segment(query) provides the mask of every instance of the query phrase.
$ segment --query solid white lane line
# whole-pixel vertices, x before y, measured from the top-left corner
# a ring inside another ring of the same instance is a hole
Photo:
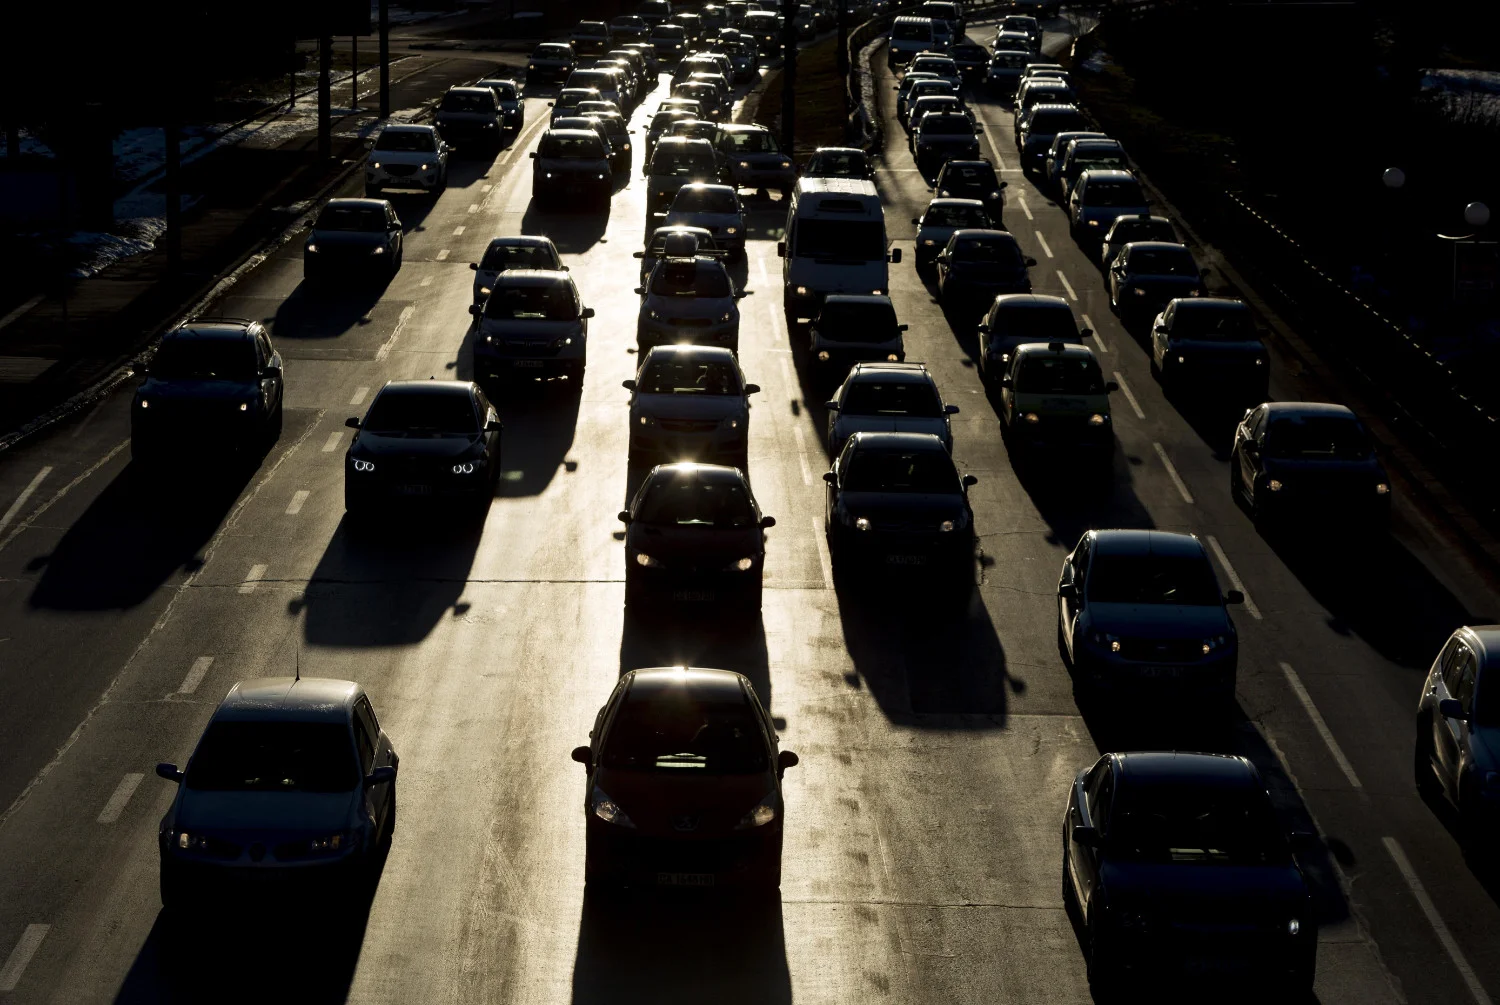
[[[140,773],[127,773],[123,777],[97,818],[97,822],[103,824],[110,824],[118,820],[131,797],[142,780],[144,775]]]
[[[1087,314],[1082,314],[1083,327],[1087,328],[1092,332],[1092,336],[1100,352],[1107,353],[1109,349],[1102,339],[1098,329],[1093,324],[1091,320]]]
[[[178,693],[185,694],[191,694],[195,692],[214,662],[214,656],[199,656],[194,662],[178,689]]]
[[[822,522],[817,516],[811,518],[814,541],[818,552],[825,589],[834,590],[834,585],[830,555]]]
[[[1284,661],[1278,662],[1294,693],[1304,708],[1318,733],[1328,748],[1336,763],[1354,789],[1362,791],[1362,785],[1353,768],[1340,747],[1300,679],[1291,665]]]
[[[30,924],[26,928],[17,944],[0,970],[0,992],[14,991],[26,968],[40,946],[50,928],[48,924]]]
[[[285,511],[286,515],[297,515],[310,495],[310,490],[297,490],[291,499]]]
[[[1475,1001],[1481,1005],[1490,1005],[1491,1000],[1438,912],[1434,903],[1416,874],[1404,851],[1395,838],[1387,836],[1382,841],[1440,942],[1455,966]]]
[[[254,564],[247,573],[237,592],[242,595],[247,595],[254,592],[259,581],[263,579],[268,568],[267,564]]]
[[[1043,234],[1040,230],[1035,230],[1034,233],[1044,252],[1047,258],[1051,259],[1055,257]]]
[[[357,406],[362,404],[371,389],[367,386],[358,386],[355,391],[349,402],[350,406]]]
[[[1139,419],[1144,420],[1145,414],[1131,390],[1122,375],[1119,371],[1114,371],[1113,376],[1122,392],[1135,413]]]
[[[6,314],[0,321],[0,331],[26,314],[43,300],[43,295],[37,295]]]
[[[436,261],[445,261],[449,258],[450,251],[449,249],[441,249],[436,256]]]
[[[0,532],[4,531],[15,518],[43,481],[54,469],[50,466],[44,466],[25,488],[21,492],[11,505],[0,518]]]
[[[462,236],[466,229],[466,227],[460,224],[453,232],[453,236],[457,237]]]
[[[1185,503],[1191,505],[1194,501],[1193,497],[1172,463],[1162,445],[1158,442],[1153,441],[1153,446],[1159,458],[1163,464],[1169,476]]]
[[[803,482],[805,486],[812,486],[813,482],[811,469],[807,457],[807,448],[804,434],[801,425],[797,424],[793,428],[797,449],[797,453]]]
[[[120,442],[71,481],[25,518],[16,524],[0,541],[1,551],[30,526],[33,522],[64,497],[67,493],[80,484],[130,445],[130,440],[126,439]]]
[[[1078,297],[1063,271],[1059,269],[1056,273],[1071,300],[1077,301]]]
[[[334,452],[340,447],[343,436],[342,431],[335,431],[330,433],[322,448],[322,452]]]
[[[1257,620],[1262,620],[1263,616],[1261,612],[1254,602],[1217,539],[1214,535],[1208,535],[1207,540],[1211,548],[1230,581],[1232,587],[1240,592],[1244,597],[1243,607]]]
[[[1034,221],[1034,216],[1026,200],[1022,197],[1018,197],[1017,200],[1028,221]]]

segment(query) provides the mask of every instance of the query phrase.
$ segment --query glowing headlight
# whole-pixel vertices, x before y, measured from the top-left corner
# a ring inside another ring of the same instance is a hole
[[[1098,220],[1091,219],[1087,221],[1087,225],[1091,227],[1097,227],[1100,225]]]
[[[530,70],[534,70],[536,69],[536,65],[534,64],[528,64],[527,69]]]
[[[1147,291],[1143,288],[1137,287],[1132,290],[1132,292],[1135,296],[1142,297],[1147,295]]]
[[[783,169],[788,169],[792,167],[791,161],[787,160],[782,160],[779,166]]]
[[[934,239],[923,239],[922,244],[925,246],[933,246],[935,243]]]
[[[601,173],[597,175],[597,179],[600,180],[604,180],[606,176],[602,173]]]
[[[738,165],[741,169],[748,169],[752,165],[747,161],[740,161]]]
[[[637,552],[635,559],[637,564],[643,567],[652,568],[660,568],[662,564],[651,556],[643,552]]]
[[[1261,358],[1257,357],[1254,361],[1256,366],[1261,366],[1265,365],[1265,360]]]
[[[1223,648],[1229,644],[1229,637],[1224,635],[1214,636],[1216,637],[1203,638],[1201,646],[1202,653],[1206,655],[1217,649]]]
[[[370,255],[382,255],[386,253],[386,248],[382,245],[371,248]]]
[[[1002,196],[1001,191],[997,189],[990,193],[989,198],[993,200],[999,200]]]
[[[1023,415],[1023,420],[1029,424],[1036,424],[1040,422],[1040,416],[1036,413],[1028,412]]]
[[[143,398],[140,402],[140,406],[143,410],[149,408],[149,400]]]
[[[424,172],[430,170],[431,165],[424,163],[420,166],[420,170]]]
[[[337,852],[345,846],[345,834],[340,833],[310,840],[308,844],[309,851],[315,854]]]
[[[652,424],[652,420],[649,416],[643,415],[639,417],[639,424],[643,426],[648,426]]]
[[[1376,494],[1383,496],[1389,494],[1390,490],[1388,483],[1382,482],[1376,483],[1375,490]]]
[[[719,319],[720,323],[729,322],[732,318],[732,312],[727,312],[727,311],[721,315]]]
[[[241,402],[239,405],[239,412],[248,412],[249,408],[249,404],[246,402]]]
[[[951,520],[945,520],[940,523],[938,530],[941,532],[952,532],[955,528],[955,523]]]
[[[552,342],[550,346],[552,348],[562,348],[572,344],[572,337],[560,337]]]
[[[871,521],[868,518],[860,517],[854,521],[855,528],[862,531],[869,531],[872,527]]]
[[[545,172],[543,176],[547,179],[551,179],[554,175],[550,172]]]
[[[315,243],[308,243],[305,247],[305,251],[311,253],[317,253],[319,250]]]
[[[736,826],[736,829],[744,829],[762,826],[774,820],[776,815],[775,807],[771,804],[774,799],[774,792],[743,817]]]
[[[723,421],[725,426],[730,429],[737,429],[741,426],[741,421],[739,417],[730,417]]]
[[[734,226],[729,226],[725,228],[725,233],[732,235],[738,233],[738,228]]]
[[[795,291],[797,296],[804,297],[809,296],[809,291],[807,287],[803,286],[797,286]]]
[[[1299,919],[1293,918],[1287,922],[1287,933],[1292,936],[1296,936],[1300,933],[1301,927]]]
[[[663,318],[661,315],[656,309],[651,309],[647,311],[649,320],[659,321]]]
[[[1088,423],[1091,426],[1098,427],[1104,425],[1109,421],[1108,416],[1100,413],[1095,413],[1089,416]]]
[[[203,850],[207,847],[208,839],[201,835],[193,835],[187,832],[179,832],[177,836],[177,845],[179,849],[192,851]]]
[[[831,357],[829,352],[826,350],[820,350],[817,355],[817,357],[820,361],[825,362],[829,361]]]
[[[879,288],[871,290],[871,295],[878,296],[884,295],[884,290]]]
[[[481,287],[479,291],[481,295],[486,296],[490,295],[491,289],[487,287]]]
[[[454,474],[469,474],[473,473],[476,467],[475,462],[462,462],[453,465],[452,470]]]
[[[605,822],[624,827],[634,828],[635,824],[623,810],[601,789],[596,786],[593,790],[590,797],[591,809],[594,815]]]
[[[374,462],[355,458],[350,462],[355,471],[367,473],[375,470]]]
[[[1176,356],[1176,362],[1179,364],[1186,364],[1186,358],[1181,355]]]
[[[1284,487],[1283,483],[1279,480],[1275,479],[1270,479],[1267,484],[1267,488],[1272,492],[1280,492]]]
[[[380,162],[372,162],[371,167],[377,170],[381,168]]]
[[[941,190],[939,194],[943,197],[949,197],[951,194],[949,190]]]
[[[744,557],[733,563],[733,568],[737,571],[748,571],[754,566],[754,560],[750,557]]]

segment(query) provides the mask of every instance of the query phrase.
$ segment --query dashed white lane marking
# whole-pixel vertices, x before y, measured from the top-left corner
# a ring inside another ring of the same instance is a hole
[[[5,328],[26,314],[43,300],[43,295],[37,295],[6,314],[0,321],[0,330]]]
[[[490,183],[486,183],[481,186],[481,193],[487,193],[491,191],[494,185]]]
[[[1121,391],[1126,398],[1131,407],[1139,419],[1144,420],[1146,415],[1122,375],[1119,371],[1114,371],[1113,375]]]
[[[1336,763],[1354,789],[1362,791],[1362,784],[1302,682],[1292,666],[1283,660],[1278,663],[1294,693],[1304,708],[1318,733],[1328,748]]]
[[[1094,340],[1100,352],[1107,353],[1109,349],[1102,339],[1098,329],[1096,328],[1087,314],[1082,314],[1083,326],[1091,331]]]
[[[449,258],[450,251],[449,249],[441,249],[436,256],[436,261],[445,261]]]
[[[470,204],[467,209],[467,213],[473,214],[478,212],[480,207],[477,203],[473,204]]]
[[[214,656],[199,656],[194,662],[178,689],[178,693],[185,694],[190,694],[194,693],[203,680],[214,661]]]
[[[321,450],[323,452],[333,452],[340,448],[343,437],[342,431],[335,431],[330,433]]]
[[[1422,911],[1474,999],[1480,1005],[1490,1005],[1490,999],[1447,926],[1437,911],[1436,906],[1415,872],[1403,849],[1395,838],[1387,836],[1381,840],[1406,882]]]
[[[789,355],[780,355],[779,360],[783,378],[787,386],[789,396],[795,399],[797,398],[798,386],[791,367]]]
[[[367,386],[358,386],[355,391],[349,402],[350,406],[357,406],[362,404],[371,389]]]
[[[286,515],[295,515],[299,513],[306,501],[310,495],[310,490],[297,490],[291,499],[285,511]]]
[[[37,951],[50,928],[48,924],[30,924],[26,928],[0,971],[0,992],[14,991],[29,963]]]
[[[247,595],[254,592],[259,581],[263,579],[268,568],[267,564],[254,564],[247,573],[237,592],[242,595]]]
[[[1255,604],[1217,539],[1214,535],[1208,535],[1207,539],[1212,551],[1227,575],[1232,587],[1240,592],[1244,597],[1243,607],[1257,620],[1262,620],[1262,613]]]
[[[466,227],[460,224],[453,232],[453,236],[457,237],[462,236],[466,229]]]
[[[769,282],[769,274],[765,258],[759,258],[757,262],[758,273],[762,282]]]
[[[419,285],[423,287],[431,286],[433,277],[429,276],[425,276],[421,281]]]
[[[405,326],[414,315],[416,308],[415,304],[408,304],[402,311],[389,337],[381,346],[377,352],[376,360],[384,360],[388,355],[401,334]]]
[[[142,773],[127,773],[123,777],[99,814],[97,822],[103,824],[110,824],[116,822],[122,813],[136,789],[144,777]]]
[[[1017,200],[1028,221],[1034,221],[1034,216],[1026,200],[1022,197],[1018,197]]]
[[[1055,257],[1043,234],[1040,230],[1036,230],[1034,233],[1044,252],[1047,258],[1051,259]]]
[[[813,482],[811,469],[807,457],[807,449],[805,437],[800,424],[793,427],[797,450],[797,454],[803,482],[805,486],[812,486]]]
[[[14,540],[36,520],[68,493],[101,468],[130,445],[130,440],[126,439],[120,442],[66,485],[55,493],[45,502],[13,528],[0,541],[0,551]]]
[[[834,585],[831,561],[824,528],[820,519],[814,516],[811,521],[814,540],[818,553],[825,588],[833,591]]]
[[[1059,269],[1056,273],[1070,299],[1074,301],[1078,301],[1078,297],[1063,271]]]
[[[53,470],[52,466],[44,466],[40,470],[16,498],[11,505],[0,518],[0,532],[4,531],[15,518],[40,485]]]
[[[1193,497],[1172,463],[1162,445],[1158,442],[1153,441],[1153,446],[1159,458],[1163,464],[1169,476],[1185,503],[1191,505],[1194,501]]]

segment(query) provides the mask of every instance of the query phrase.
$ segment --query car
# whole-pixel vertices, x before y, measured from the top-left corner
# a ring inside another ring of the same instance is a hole
[[[645,41],[649,39],[652,27],[651,23],[642,17],[634,15],[621,15],[612,19],[608,24],[609,41],[613,44],[628,41]]]
[[[734,186],[694,182],[680,187],[669,206],[665,219],[665,225],[702,227],[712,234],[717,245],[737,255],[743,256],[746,245],[746,212]]]
[[[591,62],[586,69],[593,70],[602,70],[617,76],[616,90],[621,94],[621,105],[632,109],[644,97],[645,88],[643,68],[638,68],[635,62],[623,55],[615,55],[619,53],[626,53],[626,50],[613,50]]]
[[[1133,242],[1126,245],[1109,269],[1107,276],[1111,307],[1126,321],[1144,317],[1153,317],[1172,299],[1185,296],[1204,296],[1203,277],[1207,270],[1199,269],[1190,250],[1184,246],[1157,242]]]
[[[493,238],[489,243],[480,261],[470,263],[470,267],[475,273],[472,292],[472,304],[482,305],[491,292],[497,277],[503,272],[514,270],[547,270],[568,271],[568,266],[564,265],[552,240],[543,236],[510,236]]]
[[[555,99],[548,104],[552,109],[549,118],[555,122],[558,118],[578,115],[578,105],[585,101],[597,101],[606,100],[602,92],[596,87],[563,87]]]
[[[757,11],[747,14],[743,31],[752,37],[757,55],[767,57],[774,57],[780,55],[781,41],[781,26],[779,16],[771,11]]]
[[[968,489],[979,481],[973,474],[960,476],[942,440],[932,433],[858,432],[849,437],[825,477],[825,528],[835,572],[887,569],[905,576],[926,572],[972,588],[975,538]]]
[[[1313,528],[1337,524],[1381,528],[1389,519],[1392,486],[1367,430],[1350,409],[1341,405],[1305,402],[1268,402],[1248,410],[1236,429],[1230,459],[1230,495],[1249,508],[1257,523],[1266,529]]]
[[[592,887],[631,885],[697,888],[728,886],[774,889],[780,886],[785,803],[781,776],[799,762],[795,752],[780,749],[772,720],[746,677],[726,670],[670,667],[637,669],[623,675],[593,724],[588,745],[575,748],[571,757],[586,768],[584,811],[586,820],[585,880]]]
[[[931,18],[907,15],[901,15],[892,19],[887,47],[887,65],[893,72],[906,67],[916,55],[933,49],[935,39],[934,22]]]
[[[978,135],[982,130],[967,113],[960,112],[936,111],[924,115],[912,134],[912,146],[917,167],[925,174],[931,174],[949,159],[978,160],[980,155]]]
[[[483,306],[470,306],[470,312],[479,320],[473,349],[475,374],[479,379],[494,381],[513,377],[563,377],[580,386],[586,370],[589,319],[594,316],[594,309],[584,306],[571,274],[561,270],[517,269],[499,273]]]
[[[633,253],[633,257],[641,259],[640,284],[645,285],[656,265],[666,254],[667,239],[674,234],[689,234],[695,239],[695,255],[704,255],[723,259],[728,253],[718,248],[711,234],[705,228],[685,226],[657,227],[646,242],[643,250]]]
[[[944,90],[952,90],[952,85],[945,81],[941,81],[936,73],[926,72],[913,72],[909,71],[902,77],[901,81],[892,88],[897,93],[897,107],[898,119],[904,124],[906,120],[907,101],[913,88],[920,82],[925,81],[939,82],[948,86]]]
[[[449,147],[434,126],[411,124],[388,124],[382,128],[374,143],[365,167],[365,196],[377,197],[387,188],[422,189],[437,195],[445,191],[448,175]]]
[[[779,191],[784,198],[789,195],[799,176],[790,155],[781,151],[778,141],[767,127],[758,125],[720,124],[717,129],[714,146],[727,177],[736,189],[747,188],[759,191]]]
[[[283,423],[284,384],[283,361],[261,323],[244,319],[201,317],[186,322],[166,334],[149,365],[138,366],[135,371],[144,378],[133,395],[130,410],[132,460],[145,466],[160,460],[180,460],[191,451],[193,463],[242,451],[258,453],[279,439]]]
[[[533,49],[527,60],[526,83],[532,85],[543,83],[562,83],[578,64],[580,58],[571,44],[564,42],[541,42]]]
[[[818,147],[803,167],[801,175],[806,178],[846,178],[862,180],[872,180],[874,176],[873,167],[867,154],[858,148],[831,147]]]
[[[809,326],[809,352],[819,367],[827,369],[830,375],[845,376],[850,365],[863,361],[902,362],[905,358],[903,334],[909,326],[899,323],[890,297],[882,295],[831,294],[823,300]]]
[[[854,362],[842,384],[825,406],[827,413],[827,447],[830,456],[838,456],[851,436],[859,432],[921,433],[935,435],[947,450],[952,451],[951,416],[959,413],[958,405],[944,404],[933,376],[921,362]]]
[[[814,12],[811,7],[805,4],[799,4],[793,16],[793,20],[796,38],[800,41],[810,41],[816,37],[819,27]]]
[[[619,172],[618,164],[621,153],[614,148],[606,123],[600,118],[580,114],[576,115],[558,117],[551,122],[547,131],[559,134],[578,131],[594,133],[602,143],[606,162],[611,176]]]
[[[1015,31],[998,31],[991,42],[991,46],[994,51],[1021,51],[1031,53],[1037,53],[1037,49],[1028,33]]]
[[[672,85],[671,95],[698,101],[701,109],[699,117],[719,121],[724,118],[725,110],[720,91],[715,85],[704,81],[686,80]]]
[[[685,56],[673,70],[671,81],[673,85],[688,81],[693,73],[699,72],[714,73],[725,75],[732,72],[732,65],[719,55],[700,50]]]
[[[1067,202],[1070,227],[1076,239],[1096,247],[1102,235],[1108,232],[1115,219],[1122,215],[1135,216],[1146,215],[1150,212],[1147,200],[1138,180],[1130,171],[1117,169],[1098,169],[1080,173],[1071,188]]]
[[[1147,214],[1118,216],[1106,231],[1101,243],[1099,258],[1101,266],[1108,268],[1126,244],[1138,241],[1156,241],[1170,243],[1184,243],[1173,223],[1166,217],[1154,216]]]
[[[712,145],[708,140],[662,137],[654,147],[647,174],[646,208],[648,229],[654,229],[665,215],[681,187],[688,184],[718,182],[719,172]]]
[[[585,118],[597,120],[603,127],[609,147],[608,158],[613,173],[628,173],[632,163],[632,146],[627,120],[618,112],[601,112],[589,111],[584,114]]]
[[[925,74],[923,79],[917,80],[898,97],[898,117],[909,134],[914,125],[912,114],[916,103],[922,98],[946,98],[952,100],[940,103],[946,107],[967,109],[956,89],[949,82]],[[933,103],[929,102],[927,107],[933,107]]]
[[[688,38],[695,41],[706,36],[707,31],[700,16],[689,11],[680,11],[674,14],[673,21],[681,25],[685,28]]]
[[[578,103],[570,117],[585,117],[596,114],[624,117],[622,111],[614,102],[607,100],[586,100]]]
[[[719,128],[718,124],[708,119],[701,119],[694,117],[671,124],[664,135],[681,138],[706,140],[711,143],[716,135]]]
[[[996,34],[1009,33],[1022,33],[1028,36],[1031,41],[1030,47],[1034,50],[1040,50],[1043,34],[1043,29],[1036,18],[1030,15],[1012,14],[1003,18],[996,27]]]
[[[1078,773],[1070,786],[1062,829],[1062,887],[1067,914],[1082,931],[1090,983],[1097,998],[1153,981],[1215,997],[1225,982],[1296,1001],[1312,997],[1317,951],[1317,914],[1309,884],[1292,853],[1312,845],[1312,833],[1282,830],[1264,781],[1247,758],[1222,754],[1148,751],[1104,754],[1092,767]]]
[[[694,99],[673,97],[669,97],[658,104],[657,114],[666,111],[681,111],[686,112],[694,118],[702,118],[702,103]]]
[[[990,59],[990,53],[986,46],[964,39],[950,46],[949,54],[956,64],[963,79],[969,81],[982,78]]]
[[[477,82],[475,86],[487,87],[494,91],[501,107],[503,128],[519,131],[523,127],[525,109],[521,87],[515,80],[500,78],[485,78]]]
[[[630,86],[629,78],[619,66],[598,66],[588,63],[574,70],[566,80],[557,100],[553,104],[554,110],[551,117],[554,121],[563,115],[576,114],[576,108],[565,108],[564,99],[579,91],[596,92],[578,100],[605,100],[612,101],[623,110],[633,107],[634,94]]]
[[[1070,79],[1068,72],[1060,63],[1047,62],[1045,57],[1040,57],[1027,64],[1022,73],[1021,78],[1023,80],[1036,76],[1048,76],[1066,80]]]
[[[639,42],[630,44],[609,50],[603,55],[605,59],[622,60],[626,63],[632,73],[638,99],[648,90],[654,90],[659,84],[658,71],[639,48]]]
[[[1181,398],[1190,396],[1231,406],[1264,402],[1269,396],[1269,358],[1248,306],[1242,300],[1216,297],[1173,298],[1151,324],[1151,368],[1168,395]]]
[[[696,70],[688,76],[686,81],[679,83],[707,83],[713,86],[718,93],[721,106],[727,108],[733,104],[733,90],[729,77],[722,73]]]
[[[691,345],[657,345],[644,354],[636,377],[622,383],[631,392],[629,418],[631,463],[646,458],[720,460],[744,470],[748,465],[749,397],[761,390],[757,384],[746,383],[734,353],[727,348]]]
[[[1002,220],[1007,182],[998,179],[992,163],[985,159],[970,160],[948,160],[940,170],[934,184],[934,190],[940,198],[974,199],[983,203],[992,221],[998,223]]]
[[[1491,838],[1497,821],[1495,782],[1490,781],[1499,771],[1494,732],[1500,717],[1500,697],[1488,693],[1484,688],[1497,686],[1496,654],[1500,652],[1500,626],[1484,625],[1457,628],[1439,651],[1424,680],[1417,707],[1414,752],[1414,780],[1419,794],[1446,797],[1458,810],[1462,838],[1471,848]]]
[[[1014,98],[1014,116],[1013,121],[1016,137],[1019,137],[1019,125],[1026,113],[1032,106],[1040,104],[1056,104],[1069,105],[1076,104],[1076,96],[1067,82],[1053,78],[1032,76],[1023,78],[1018,84]]]
[[[681,24],[671,23],[660,23],[653,27],[648,40],[655,46],[661,58],[670,61],[681,59],[687,49],[688,41],[685,28]]]
[[[341,199],[331,199],[319,213],[304,243],[303,267],[305,281],[319,282],[336,275],[360,274],[381,279],[393,278],[402,265],[404,243],[402,226],[391,203],[383,199]]]
[[[645,139],[645,151],[643,161],[643,172],[648,167],[657,142],[667,131],[674,122],[697,118],[693,113],[681,110],[657,111],[653,116],[647,128]]]
[[[962,37],[966,28],[966,20],[964,12],[964,4],[956,0],[928,0],[918,9],[921,15],[945,22],[949,25],[955,35]]]
[[[1060,0],[1011,0],[1010,7],[1012,11],[1031,13],[1039,19],[1048,18],[1056,18],[1060,12]]]
[[[502,145],[505,117],[495,92],[487,87],[450,87],[439,102],[434,122],[445,141],[463,151],[476,150],[491,153],[497,152]]]
[[[236,683],[218,704],[184,769],[166,761],[155,766],[157,775],[178,788],[158,827],[160,897],[164,908],[184,923],[198,923],[202,912],[223,908],[226,898],[286,906],[288,894],[300,895],[308,906],[327,911],[359,903],[373,884],[396,829],[396,787],[399,759],[362,686],[351,681],[302,677],[298,675],[252,679]]]
[[[701,26],[705,32],[714,32],[728,26],[728,15],[723,5],[717,4],[705,4],[698,12]]]
[[[982,202],[975,199],[938,198],[931,199],[922,216],[911,221],[918,228],[915,239],[916,251],[916,268],[920,274],[932,268],[954,232],[963,229],[994,229],[998,222],[991,219]]]
[[[1029,51],[1018,49],[1002,49],[997,47],[990,57],[984,73],[984,80],[987,90],[996,97],[1008,98],[1013,95],[1019,83],[1022,73],[1029,62],[1037,57]]]
[[[1063,151],[1056,176],[1056,190],[1065,198],[1071,195],[1071,190],[1077,179],[1086,171],[1113,170],[1130,171],[1130,163],[1123,145],[1118,140],[1089,138],[1073,140]]]
[[[999,378],[999,411],[1002,431],[1007,438],[1013,456],[1023,455],[1027,461],[1043,456],[1070,465],[1087,464],[1092,472],[1107,473],[1112,467],[1115,437],[1108,395],[1119,388],[1115,381],[1106,381],[1091,347],[1059,341],[1048,343],[1024,343],[1014,348]]]
[[[646,89],[653,90],[659,85],[660,59],[656,45],[649,41],[641,41],[627,42],[618,47],[622,50],[632,52],[639,56],[644,66]]]
[[[1088,530],[1064,560],[1057,589],[1059,649],[1073,676],[1076,695],[1084,702],[1109,701],[1113,710],[1128,704],[1150,711],[1189,706],[1199,716],[1222,718],[1233,704],[1238,650],[1236,629],[1226,606],[1244,602],[1238,590],[1221,591],[1207,552],[1196,535],[1155,530]]]
[[[653,345],[680,343],[723,346],[737,353],[739,349],[740,312],[737,301],[744,295],[737,290],[722,262],[717,257],[697,255],[697,241],[691,234],[678,234],[665,240],[664,253],[646,282],[634,292],[641,297],[637,326],[637,348],[643,354]]]
[[[1032,285],[1027,270],[1037,264],[1034,258],[1023,255],[1016,238],[1007,231],[990,229],[959,229],[954,232],[940,254],[935,258],[938,292],[946,310],[959,310],[977,300],[987,305],[999,294],[1029,293]]]
[[[668,20],[673,15],[671,0],[641,0],[636,13],[654,27]]]
[[[986,383],[997,387],[998,378],[1008,367],[1013,353],[1018,346],[1030,342],[1062,342],[1083,345],[1092,333],[1090,329],[1079,327],[1068,301],[1061,297],[1033,294],[1006,294],[997,296],[978,324],[980,374]]]
[[[933,73],[938,79],[948,82],[956,92],[962,88],[963,76],[955,60],[948,54],[924,53],[914,57],[910,65],[910,72]]]
[[[1047,152],[1055,135],[1060,132],[1087,129],[1088,125],[1079,109],[1071,104],[1042,104],[1033,106],[1022,116],[1017,116],[1019,124],[1017,139],[1022,171],[1033,174],[1042,167]]]
[[[577,55],[584,56],[600,54],[610,47],[611,37],[608,24],[601,21],[579,21],[571,33],[570,38],[571,46]]]
[[[549,129],[540,136],[537,148],[528,155],[533,159],[532,198],[540,202],[555,201],[559,199],[582,199],[598,208],[607,207],[612,194],[613,184],[608,145],[595,129]]]
[[[945,21],[934,19],[931,27],[932,41],[928,48],[939,53],[946,53],[958,36],[950,24]]]
[[[1045,185],[1055,189],[1058,183],[1058,173],[1062,166],[1062,159],[1070,143],[1075,139],[1084,139],[1088,138],[1109,139],[1106,134],[1095,131],[1078,130],[1057,133],[1053,138],[1043,159],[1039,172]]]
[[[931,94],[917,93],[923,89],[921,84],[912,93],[908,109],[908,146],[915,156],[918,129],[921,121],[928,114],[938,112],[954,113],[970,118],[970,127],[974,126],[973,115],[962,101],[951,93]]]

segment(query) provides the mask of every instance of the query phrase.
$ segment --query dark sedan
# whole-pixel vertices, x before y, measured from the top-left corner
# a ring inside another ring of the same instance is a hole
[[[944,111],[925,114],[912,136],[913,155],[918,168],[926,174],[949,159],[979,159],[980,146],[977,134],[983,130],[965,113]]]
[[[487,509],[499,471],[501,422],[480,387],[468,381],[407,380],[387,382],[377,393],[363,421],[350,417],[345,425],[358,430],[345,456],[345,509],[352,516],[364,516],[383,504],[455,501],[466,503],[481,513]]]
[[[389,201],[381,199],[350,199],[331,199],[319,214],[304,244],[304,278],[309,281],[320,281],[335,275],[357,275],[380,278],[391,278],[401,268],[404,246],[402,225]]]
[[[1340,405],[1303,402],[1274,402],[1249,409],[1236,430],[1230,461],[1231,495],[1249,506],[1258,524],[1287,524],[1289,516],[1321,523],[1359,521],[1383,527],[1390,511],[1390,482],[1365,428],[1348,408]]]
[[[1001,230],[961,229],[954,232],[943,251],[936,257],[938,290],[945,308],[965,307],[977,300],[989,305],[997,295],[1030,293],[1032,287],[1027,269],[1036,265],[1036,259],[1023,255],[1014,235]]]
[[[1269,396],[1269,357],[1247,305],[1238,299],[1200,297],[1173,299],[1153,323],[1151,335],[1151,368],[1168,394],[1227,403],[1231,406],[1263,401]]]
[[[701,888],[724,886],[780,887],[784,810],[782,773],[799,762],[795,752],[779,750],[776,729],[747,678],[725,670],[669,667],[634,670],[624,675],[596,718],[588,745],[575,748],[571,756],[588,770],[585,787],[586,842],[585,879],[592,886],[609,884]]]
[[[1300,1000],[1311,994],[1316,965],[1317,927],[1308,884],[1291,852],[1311,841],[1306,832],[1284,833],[1260,774],[1246,758],[1212,753],[1107,753],[1091,768],[1078,773],[1070,789],[1063,825],[1062,886],[1068,913],[1084,931],[1089,980],[1097,995],[1125,993],[1125,986],[1152,979],[1180,991],[1184,981],[1201,981],[1205,1001],[1232,985],[1251,984]]]
[[[802,171],[802,177],[833,177],[871,180],[875,176],[867,153],[857,148],[829,147],[819,147],[806,163]]]
[[[1203,278],[1207,271],[1199,268],[1190,250],[1183,245],[1160,242],[1133,242],[1125,246],[1108,270],[1107,279],[1111,306],[1124,320],[1154,316],[1173,298],[1204,295]]]
[[[998,179],[991,163],[987,159],[973,160],[950,160],[942,167],[935,182],[934,189],[938,197],[972,199],[982,202],[991,219],[1000,226],[1005,202],[1004,191],[1009,183]]]
[[[1500,626],[1460,627],[1448,640],[1429,669],[1417,708],[1414,777],[1419,792],[1445,794],[1458,809],[1468,842],[1492,841],[1500,818]],[[1492,696],[1485,689],[1493,684],[1498,692]]]

